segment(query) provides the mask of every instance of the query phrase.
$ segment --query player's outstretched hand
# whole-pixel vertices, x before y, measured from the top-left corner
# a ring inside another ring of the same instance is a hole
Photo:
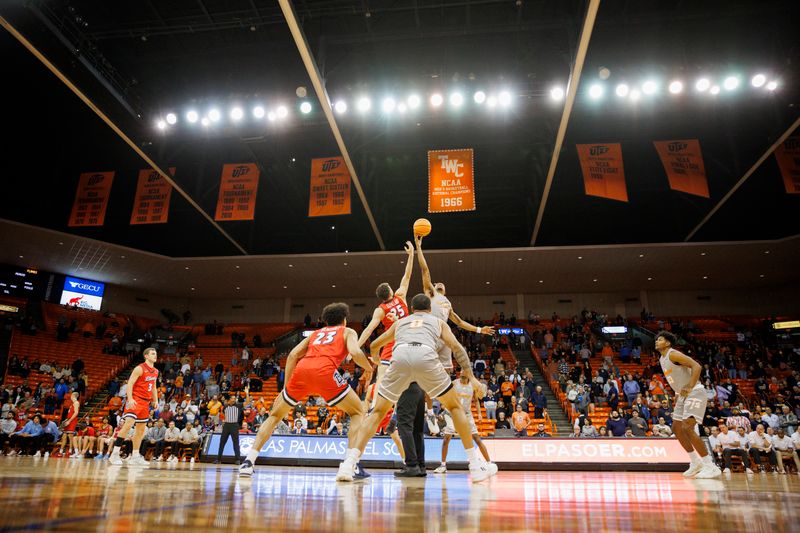
[[[420,235],[415,235],[415,241],[417,249],[421,248],[422,242],[423,237]]]
[[[414,245],[410,242],[412,241],[406,241],[404,248],[407,253],[409,256],[413,255],[414,251]]]
[[[483,326],[481,329],[481,333],[485,335],[493,336],[495,333],[495,327]]]
[[[682,396],[687,397],[693,389],[687,386],[681,390],[679,394]]]
[[[131,397],[127,399],[126,407],[128,407],[132,409],[136,408],[136,402],[134,398],[132,397]]]

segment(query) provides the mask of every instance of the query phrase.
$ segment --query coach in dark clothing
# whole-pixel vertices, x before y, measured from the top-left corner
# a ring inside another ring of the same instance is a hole
[[[222,453],[229,437],[232,439],[235,457],[235,461],[237,465],[241,464],[239,440],[239,432],[243,419],[244,413],[243,404],[239,402],[236,395],[232,394],[229,397],[223,410],[225,421],[222,427],[222,432],[218,449],[217,458],[213,463],[218,464],[222,459]],[[245,389],[247,394],[249,399],[249,389]]]
[[[405,454],[405,461],[404,468],[400,471],[395,473],[395,477],[426,477],[426,472],[423,428],[425,421],[425,393],[417,383],[413,382],[397,401],[397,410],[398,432]]]

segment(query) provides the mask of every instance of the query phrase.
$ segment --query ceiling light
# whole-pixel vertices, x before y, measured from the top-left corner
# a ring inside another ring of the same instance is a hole
[[[710,80],[706,78],[701,78],[696,82],[695,86],[696,90],[700,92],[704,92],[708,90],[710,88],[711,84]]]
[[[171,125],[172,125],[176,124],[177,120],[177,116],[173,113],[168,113],[166,116],[166,122]]]
[[[238,107],[235,107],[231,109],[230,114],[230,118],[235,121],[238,121],[242,119],[244,115],[244,112],[242,108]]]
[[[766,82],[766,76],[763,74],[756,74],[751,80],[751,85],[754,87],[759,88],[763,86]]]
[[[540,285],[542,282],[543,284],[543,280],[539,280]]]
[[[647,279],[648,281],[652,281],[653,278],[652,277],[648,277]]]
[[[382,102],[382,108],[383,112],[388,114],[393,112],[396,107],[396,103],[394,99],[390,97],[386,97]]]
[[[300,107],[300,111],[304,114],[307,114],[311,112],[312,108],[312,107],[311,103],[306,101],[306,102],[301,103]]]
[[[678,94],[682,92],[683,88],[683,84],[680,80],[675,80],[670,83],[668,89],[671,94]]]
[[[463,259],[459,259],[458,262],[459,263],[463,263]]]
[[[486,281],[485,283],[486,285],[490,285],[491,282],[490,281]]]
[[[201,123],[204,127],[208,127],[210,125],[210,121],[209,118],[205,117],[203,117],[201,121]]]
[[[641,96],[641,94],[639,90],[638,89],[634,89],[630,91],[630,93],[629,97],[632,102],[636,102],[640,100]]]
[[[512,97],[510,91],[501,91],[498,96],[498,102],[501,106],[505,107],[509,107],[511,103]]]
[[[656,93],[658,87],[656,82],[652,80],[648,80],[643,83],[641,88],[643,93],[647,95],[651,95]]]
[[[596,278],[592,280],[594,281],[592,282],[596,282],[599,280]]]
[[[643,258],[644,256],[644,254],[639,254],[639,258]]]
[[[576,257],[580,260],[581,260],[584,258],[581,256]]]
[[[254,107],[252,112],[254,117],[258,119],[263,119],[266,113],[265,110],[262,106],[257,106],[255,107]]]
[[[449,100],[451,105],[455,107],[459,107],[463,104],[464,100],[463,96],[460,92],[456,92],[451,94]]]
[[[294,265],[293,264],[289,264],[288,266],[289,268],[293,268]]]
[[[191,267],[187,266],[186,265],[185,270],[189,270],[190,268]]]
[[[336,285],[335,284],[330,287],[335,288],[336,288]]]
[[[772,91],[776,90],[778,86],[778,82],[775,80],[771,80],[773,81],[768,82],[766,86],[766,89],[770,91]]]
[[[709,89],[709,93],[713,95],[715,95],[719,94],[720,90],[720,88],[718,85],[714,85]]]
[[[437,107],[441,106],[443,102],[443,98],[441,94],[439,93],[434,93],[430,98],[430,103],[433,107]]]
[[[191,291],[195,291],[196,290],[195,287],[191,287]]]
[[[369,111],[371,107],[371,102],[369,98],[365,97],[360,97],[357,103],[357,107],[359,111],[363,113]]]
[[[288,287],[287,286],[283,286],[283,289],[287,289]]]
[[[703,276],[702,279],[706,280],[707,278],[708,280],[708,276]]]
[[[163,130],[165,129],[167,125],[165,121],[163,120],[159,120],[156,122],[156,126],[159,130]]]
[[[623,97],[627,96],[629,92],[629,88],[627,84],[622,83],[622,84],[617,85],[615,92],[618,97]]]
[[[770,250],[766,250],[765,249],[764,254],[770,254]]]
[[[421,100],[419,96],[415,94],[411,94],[407,99],[407,104],[410,109],[415,109],[419,107],[421,103]]]
[[[486,93],[482,91],[478,91],[474,93],[474,99],[475,103],[480,104],[484,103],[486,99]]]
[[[760,278],[764,278],[765,276],[764,274],[760,274],[759,276]]]
[[[589,94],[590,98],[596,100],[601,98],[603,94],[603,89],[602,85],[598,84],[592,84],[589,89]]]
[[[556,101],[561,101],[564,97],[564,92],[563,88],[559,87],[553,87],[550,91],[550,98]]]
[[[344,100],[340,100],[335,103],[334,107],[335,111],[339,114],[344,114],[347,110],[347,104]]]
[[[195,123],[199,120],[199,116],[196,110],[191,110],[186,114],[186,118],[189,123]]]
[[[276,110],[276,113],[277,117],[282,119],[287,117],[288,115],[288,111],[287,107],[283,106],[279,106]]]
[[[706,252],[700,252],[702,253],[699,255],[704,256],[706,255]]]
[[[238,265],[235,266],[236,269],[240,269],[240,266]]]
[[[208,113],[208,117],[212,122],[216,122],[220,120],[221,116],[220,111],[217,109],[211,109]]]
[[[723,82],[723,86],[726,90],[731,91],[736,89],[739,85],[740,81],[738,77],[734,76],[728,76]]]
[[[521,261],[524,259],[520,258],[517,258],[517,261]]]
[[[239,289],[240,291],[240,287],[238,285],[235,289],[238,291]]]

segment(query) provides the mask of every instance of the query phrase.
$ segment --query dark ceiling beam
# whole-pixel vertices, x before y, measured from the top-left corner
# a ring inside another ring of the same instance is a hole
[[[208,10],[203,1],[204,0],[197,0],[197,2],[199,6],[210,23],[214,24],[214,20],[211,16]]]
[[[545,210],[549,196],[572,110],[576,98],[583,66],[600,4],[600,0],[590,0],[584,19],[583,26],[579,40],[574,64],[567,87],[565,104],[558,130],[544,188],[541,199],[531,240],[531,246],[535,246],[540,231]]]
[[[316,62],[312,54],[306,38],[299,24],[295,10],[290,0],[278,0],[294,40],[316,93],[321,107],[329,124],[334,137],[350,174],[353,185],[360,199],[379,246],[383,252],[386,248],[384,242],[356,172],[347,147],[342,136],[335,118],[328,94],[322,79]]]
[[[243,254],[248,255],[247,251],[235,240],[186,192],[174,181],[170,173],[160,166],[135,142],[79,88],[73,83],[42,53],[13,26],[4,17],[0,16],[0,24],[5,29],[61,81],[105,123],[136,153],[154,170],[158,172],[173,188],[177,192],[215,228],[237,249]]]
[[[695,235],[734,194],[766,160],[774,151],[781,144],[786,141],[800,125],[800,116],[792,124],[762,155],[748,170],[727,193],[701,221],[687,236],[684,240],[684,242],[690,241]]]

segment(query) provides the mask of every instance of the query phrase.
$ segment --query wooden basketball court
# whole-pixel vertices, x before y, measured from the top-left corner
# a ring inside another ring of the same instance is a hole
[[[353,484],[335,483],[333,468],[258,467],[252,479],[239,479],[233,465],[220,466],[158,463],[145,470],[110,466],[104,461],[35,458],[0,458],[0,480],[3,504],[0,508],[0,529],[4,531],[30,530],[89,531],[189,531],[212,528],[232,530],[329,531],[537,531],[743,531],[800,532],[800,475],[734,474],[714,480],[686,480],[678,473],[581,472],[532,472],[502,471],[489,482],[473,485],[464,471],[407,480],[395,479],[390,470],[373,470],[371,480]]]

